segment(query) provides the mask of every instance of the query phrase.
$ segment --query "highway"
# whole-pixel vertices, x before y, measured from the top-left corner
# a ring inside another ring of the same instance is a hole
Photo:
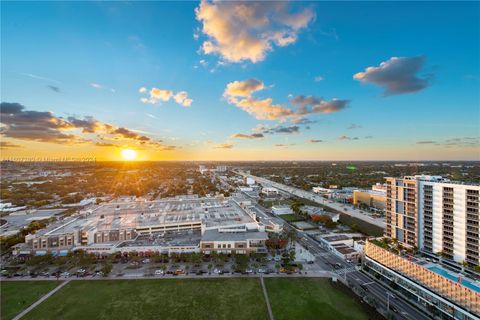
[[[316,258],[315,262],[324,270],[337,274],[339,278],[345,279],[351,284],[360,290],[364,292],[364,296],[376,301],[377,307],[387,310],[387,300],[391,311],[396,310],[395,315],[396,319],[423,320],[431,319],[402,298],[395,294],[373,278],[366,274],[357,270],[355,264],[347,262],[321,246],[321,244],[304,232],[298,230],[288,223],[284,221],[284,230],[295,232],[297,240],[304,248],[310,251]],[[275,216],[266,209],[260,205],[252,198],[252,202],[257,212],[265,216]]]
[[[302,198],[304,198],[351,216],[360,219],[364,221],[382,228],[385,228],[386,226],[384,219],[374,218],[361,212],[361,210],[356,209],[350,206],[346,212],[344,207],[344,205],[330,201],[312,192],[310,192],[286,185],[269,180],[264,178],[251,175],[245,173],[240,171],[235,171],[236,173],[245,177],[250,177],[261,184],[269,187],[273,187],[296,196]]]

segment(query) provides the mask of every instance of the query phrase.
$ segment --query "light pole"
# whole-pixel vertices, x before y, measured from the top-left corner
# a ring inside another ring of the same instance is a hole
[[[394,297],[394,295],[387,291],[386,293],[387,295],[387,315],[389,311],[389,303],[390,297],[391,295],[393,299]]]

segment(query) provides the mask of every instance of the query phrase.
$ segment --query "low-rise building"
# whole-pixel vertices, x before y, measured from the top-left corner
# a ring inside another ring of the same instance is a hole
[[[386,191],[368,190],[354,190],[353,193],[353,204],[357,206],[363,205],[372,208],[379,210],[384,211],[386,207]]]
[[[221,238],[226,240],[230,235],[233,241],[256,231],[253,236],[266,235],[265,231],[277,232],[283,228],[274,221],[265,219],[257,219],[256,212],[252,209],[250,200],[242,198],[201,198],[190,196],[151,201],[131,199],[101,204],[93,209],[83,211],[81,215],[74,216],[53,224],[35,233],[26,236],[25,247],[18,251],[23,253],[28,250],[33,253],[37,252],[50,252],[54,254],[66,250],[83,250],[100,254],[117,252],[128,253],[133,251],[140,252],[158,252],[162,253],[181,252],[200,252],[200,242],[205,234],[210,235],[215,231],[222,233]],[[234,250],[238,253],[244,252],[249,253],[256,250],[254,238],[248,238],[247,250]]]
[[[268,238],[267,232],[255,231],[238,232],[233,230],[207,230],[202,236],[200,243],[201,253],[210,254],[214,252],[226,254],[247,254],[259,252],[266,252],[265,242]]]
[[[273,214],[274,214],[278,216],[279,215],[293,214],[293,212],[290,206],[286,205],[274,205],[276,206],[272,206],[272,209],[271,207]]]
[[[333,222],[337,223],[338,222],[340,218],[340,214],[326,211],[321,208],[312,206],[307,206],[305,205],[300,208],[303,212],[307,213],[309,216],[318,215],[323,216],[327,216],[331,218]]]
[[[266,195],[267,197],[274,196],[275,196],[279,194],[279,190],[275,188],[271,187],[263,187],[261,191],[261,193]]]

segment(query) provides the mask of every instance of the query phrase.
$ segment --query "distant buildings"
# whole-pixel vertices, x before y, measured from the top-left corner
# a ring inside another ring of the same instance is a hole
[[[227,166],[223,165],[220,165],[216,167],[216,171],[219,172],[226,172],[227,170]]]
[[[363,205],[382,211],[384,211],[386,207],[386,185],[378,184],[372,186],[371,190],[353,190],[353,204],[357,206]]]
[[[466,184],[450,181],[439,176],[421,176],[406,176],[402,178],[386,178],[387,183],[386,228],[385,235],[397,240],[401,243],[410,247],[417,247],[427,253],[436,254],[440,253],[443,257],[460,263],[464,262],[476,266],[480,265],[479,210],[479,201],[480,185]]]

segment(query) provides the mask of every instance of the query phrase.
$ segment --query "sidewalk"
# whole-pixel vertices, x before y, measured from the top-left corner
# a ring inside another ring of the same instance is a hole
[[[17,320],[20,319],[37,306],[54,294],[62,288],[72,280],[68,280],[63,282],[38,300],[13,318],[13,320]]]

